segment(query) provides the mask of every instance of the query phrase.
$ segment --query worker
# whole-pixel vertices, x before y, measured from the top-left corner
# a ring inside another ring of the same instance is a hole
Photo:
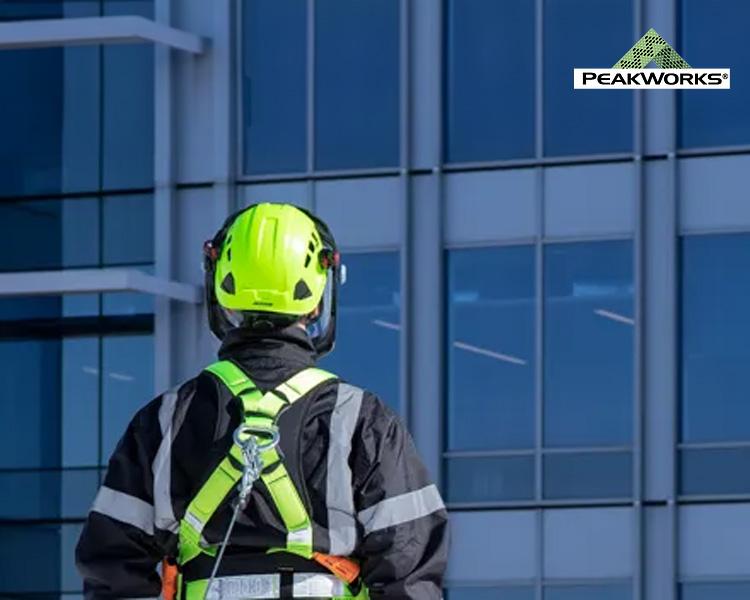
[[[440,599],[448,545],[447,513],[437,488],[432,484],[405,427],[378,397],[314,366],[314,362],[334,347],[338,288],[346,273],[328,226],[312,214],[289,204],[255,204],[231,216],[212,240],[204,245],[205,284],[209,326],[221,342],[217,361],[195,377],[156,398],[135,415],[111,457],[105,477],[78,542],[76,556],[87,600],[156,597],[172,585],[182,600],[276,598],[389,598]],[[361,360],[379,360],[362,348]],[[161,573],[169,583],[162,592]]]

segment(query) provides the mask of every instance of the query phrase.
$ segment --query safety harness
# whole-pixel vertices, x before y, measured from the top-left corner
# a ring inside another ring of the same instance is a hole
[[[189,504],[180,525],[178,565],[182,568],[200,555],[214,557],[217,569],[239,510],[246,504],[252,486],[256,479],[264,484],[287,531],[285,547],[268,549],[268,553],[287,552],[326,566],[336,575],[294,575],[294,597],[367,598],[367,590],[363,584],[356,595],[350,590],[352,562],[342,557],[332,557],[314,552],[312,522],[301,495],[289,473],[278,449],[278,418],[284,410],[324,382],[336,379],[335,375],[317,368],[304,369],[271,391],[262,393],[242,369],[230,361],[218,361],[205,369],[218,378],[241,403],[243,420],[235,432],[231,449],[209,477]],[[206,598],[279,598],[278,580],[269,575],[255,575],[214,578],[180,582],[184,595],[180,600],[202,600]],[[205,527],[230,492],[237,487],[240,492],[237,506],[223,543],[218,546],[208,544],[203,537]]]

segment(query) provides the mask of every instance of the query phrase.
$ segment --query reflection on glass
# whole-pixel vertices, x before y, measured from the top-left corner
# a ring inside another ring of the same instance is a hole
[[[534,96],[535,74],[534,47],[535,4],[526,0],[472,0],[448,0],[447,5],[447,46],[446,59],[447,93],[446,110],[447,162],[467,162],[495,160],[534,156],[535,106]]]
[[[359,0],[355,2],[341,2],[337,0],[316,0],[315,4],[315,134],[316,168],[323,170],[396,166],[399,160],[399,0]]]
[[[747,373],[750,362],[750,312],[750,279],[747,275],[747,267],[750,262],[750,235],[687,236],[682,242],[682,397],[681,436],[683,442],[750,441],[750,404],[747,392]]]
[[[61,565],[60,588],[66,592],[83,592],[83,586],[75,564],[75,549],[83,527],[82,525],[74,524],[61,526]],[[66,595],[61,598],[66,598],[73,600],[73,596]]]
[[[399,402],[401,314],[399,253],[394,252],[343,255],[343,261],[347,268],[347,281],[340,289],[337,324],[337,339],[334,351],[321,361],[321,367],[330,370],[346,380],[372,391],[398,412]]]
[[[147,187],[153,185],[153,45],[145,44],[131,46],[67,47],[4,51],[0,53],[0,105],[4,108],[0,114],[0,196],[6,197],[88,191],[102,189]],[[52,19],[99,16],[103,7],[106,15],[125,14],[153,15],[152,0],[114,1],[77,0],[40,2],[21,1],[0,3],[0,21],[27,19]]]
[[[707,582],[703,583],[696,583],[684,584],[680,586],[680,600],[747,600],[750,596],[750,582]]]
[[[307,136],[306,113],[306,64],[307,30],[306,21],[307,3],[296,0],[248,0],[242,4],[243,34],[243,71],[242,75],[243,97],[242,113],[243,117],[244,171],[249,174],[299,172],[307,170],[306,155]]]
[[[68,470],[24,470],[0,471],[0,520],[23,520],[71,518],[82,519],[87,515],[98,488],[98,472],[94,469],[70,469]]]
[[[60,465],[61,458],[60,419],[60,393],[61,379],[60,375],[61,345],[59,341],[51,340],[0,341],[0,385],[3,400],[0,404],[0,468],[23,468],[56,467]]]
[[[136,335],[134,336],[114,336],[102,338],[102,390],[103,394],[102,409],[102,464],[105,464],[136,412],[150,401],[154,396],[153,369],[153,336]]]
[[[137,195],[132,196],[111,196],[103,198],[103,262],[108,265],[148,263],[153,262],[154,245],[153,200],[151,195]]]
[[[744,0],[724,0],[718,5],[702,0],[682,0],[681,27],[682,54],[691,63],[700,61],[700,67],[726,67],[732,69],[731,92],[703,94],[698,90],[687,90],[680,92],[680,146],[687,148],[750,144],[750,113],[746,110],[750,99],[750,80],[735,74],[750,72],[750,55],[746,50],[743,40],[747,33],[747,24],[750,20],[750,4]]]
[[[691,495],[712,495],[719,494],[726,495],[745,494],[750,493],[750,447],[744,448],[690,449],[683,449],[680,454],[681,459],[680,468],[680,489],[682,494]]]
[[[544,591],[544,600],[631,600],[632,596],[632,590],[630,584],[600,584],[598,585],[558,585],[546,587]]]
[[[450,502],[488,502],[530,500],[534,498],[534,455],[504,457],[450,458],[445,460],[447,497]]]
[[[632,495],[632,456],[630,452],[590,452],[588,453],[559,453],[547,454],[544,458],[543,470],[544,476],[543,486],[545,499],[562,499],[627,498]]]
[[[490,587],[480,586],[474,587],[452,587],[446,590],[445,600],[534,600],[535,596],[535,592],[533,586],[509,586],[505,587],[495,586]]]
[[[544,0],[544,153],[548,156],[626,152],[632,150],[633,108],[632,95],[629,90],[603,91],[590,94],[573,90],[572,77],[574,67],[609,68],[633,45],[632,22],[632,0]]]
[[[534,330],[535,301],[534,250],[531,246],[455,250],[448,252],[449,336],[449,390],[447,424],[448,450],[532,448],[534,444]]]
[[[99,385],[100,374],[99,365],[99,338],[95,337],[65,338],[62,343],[62,465],[67,467],[78,466],[94,466],[98,465]]]
[[[545,396],[544,442],[546,446],[605,446],[630,445],[632,436],[633,365],[633,341],[634,323],[632,245],[629,241],[555,244],[546,246],[544,274],[545,288],[545,366],[544,370]]]

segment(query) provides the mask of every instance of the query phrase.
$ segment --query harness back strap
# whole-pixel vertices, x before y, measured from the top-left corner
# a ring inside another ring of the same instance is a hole
[[[246,425],[268,428],[276,426],[279,415],[289,405],[298,400],[324,382],[337,377],[332,374],[317,368],[308,368],[298,373],[275,389],[263,394],[244,372],[231,361],[218,361],[205,369],[219,378],[235,397],[240,399],[243,410],[243,420]],[[227,496],[241,479],[243,459],[240,447],[234,441],[228,455],[223,459],[187,507],[179,532],[180,541],[179,562],[182,566],[202,553],[214,556],[217,550],[204,540],[202,534],[206,525]],[[280,549],[308,558],[313,557],[312,523],[303,501],[278,452],[275,447],[260,453],[264,468],[260,478],[266,487],[287,530],[286,547]]]

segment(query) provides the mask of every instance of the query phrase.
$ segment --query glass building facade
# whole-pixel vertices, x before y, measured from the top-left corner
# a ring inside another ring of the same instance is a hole
[[[208,39],[211,49],[195,55],[153,43],[0,49],[0,231],[7,246],[0,267],[0,597],[79,596],[82,586],[73,566],[73,546],[110,454],[131,415],[157,393],[195,374],[215,356],[200,304],[150,290],[93,290],[80,294],[43,292],[54,274],[137,270],[154,279],[200,288],[200,248],[230,212],[254,202],[293,202],[324,217],[337,236],[349,274],[340,298],[338,347],[322,365],[380,395],[406,422],[452,513],[453,543],[445,594],[452,600],[737,600],[750,598],[750,408],[744,376],[749,367],[750,211],[745,195],[750,164],[749,51],[742,43],[748,8],[742,0],[723,0],[720,10],[704,0],[215,0],[0,1],[0,21],[138,16]],[[651,26],[696,67],[732,67],[731,92],[575,92],[570,82],[573,67],[609,67]],[[10,294],[2,283],[24,274],[39,277],[39,294]],[[35,556],[33,577],[24,565]]]

